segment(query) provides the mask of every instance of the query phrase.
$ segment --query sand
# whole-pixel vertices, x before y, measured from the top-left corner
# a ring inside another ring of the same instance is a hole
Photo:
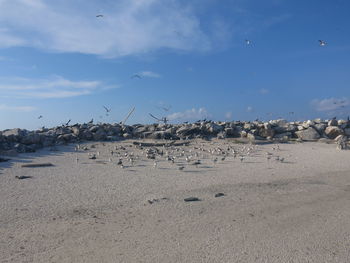
[[[161,158],[154,169],[154,161],[144,158],[137,159],[133,167],[125,160],[125,169],[120,168],[116,163],[119,158],[109,152],[116,146],[125,145],[126,151],[140,154],[141,150],[130,147],[131,141],[108,143],[94,143],[97,147],[84,151],[74,152],[74,146],[60,146],[58,151],[42,150],[36,153],[19,155],[6,163],[0,163],[0,262],[319,262],[350,262],[350,151],[338,151],[335,145],[322,143],[300,143],[280,144],[279,150],[271,144],[253,146],[238,144],[227,140],[214,142],[195,141],[184,147],[187,155],[190,150],[200,146],[209,149],[220,147],[224,149],[230,146],[247,153],[247,147],[251,147],[250,153],[242,162],[231,154],[223,161],[218,153],[218,162],[214,164],[212,154],[198,155],[202,162],[197,168],[178,157],[174,164]],[[27,168],[20,165],[30,163],[53,163],[52,167]],[[200,202],[183,202],[187,197],[198,197]],[[88,159],[88,153],[100,153],[95,160]],[[32,178],[20,180],[14,176],[28,176]],[[273,154],[270,161],[266,157],[267,151]],[[276,156],[285,158],[284,162],[276,161]],[[177,167],[181,165],[186,166],[182,172]],[[214,197],[218,193],[224,193],[222,197]]]

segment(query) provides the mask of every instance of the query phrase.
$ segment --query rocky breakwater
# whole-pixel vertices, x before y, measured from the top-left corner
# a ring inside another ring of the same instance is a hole
[[[71,143],[77,143],[87,141],[116,141],[126,139],[161,139],[174,140],[200,138],[209,139],[216,137],[221,139],[230,138],[246,138],[249,140],[261,140],[284,141],[292,140],[311,141],[318,140],[322,138],[338,141],[347,141],[347,137],[350,136],[350,121],[344,120],[325,120],[317,119],[300,122],[288,122],[284,120],[273,120],[266,122],[255,121],[253,122],[235,121],[231,122],[220,122],[204,121],[192,123],[176,124],[152,124],[144,125],[138,124],[132,125],[110,124],[77,124],[69,126],[60,126],[52,128],[44,128],[39,130],[31,131],[23,129],[12,129],[0,131],[0,153],[4,154],[9,153],[16,153],[33,152],[40,148]]]

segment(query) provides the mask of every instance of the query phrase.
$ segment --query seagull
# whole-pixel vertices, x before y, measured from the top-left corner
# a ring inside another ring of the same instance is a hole
[[[137,78],[141,79],[142,78],[139,74],[135,74],[131,76],[132,79]]]
[[[158,108],[162,109],[167,112],[171,109],[171,106],[165,107],[167,106],[159,106]]]
[[[245,41],[247,45],[250,45],[251,43],[251,41],[247,39]]]
[[[96,15],[97,18],[103,17],[103,15],[101,14]]]
[[[102,107],[106,110],[106,115],[108,116],[111,110],[112,109],[109,109],[105,106]]]
[[[321,46],[325,46],[327,43],[326,42],[322,40],[318,40],[320,45]]]
[[[44,117],[41,115],[37,118],[40,119]]]

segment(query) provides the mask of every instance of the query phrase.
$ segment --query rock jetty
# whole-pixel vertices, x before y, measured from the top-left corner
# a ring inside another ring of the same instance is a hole
[[[285,141],[293,140],[306,141],[313,141],[321,139],[330,139],[339,141],[340,135],[344,143],[350,135],[350,120],[324,120],[318,119],[299,122],[288,122],[282,119],[265,122],[257,121],[251,122],[239,121],[225,122],[199,121],[194,123],[172,124],[151,124],[143,125],[141,124],[129,125],[102,123],[98,124],[88,123],[54,127],[52,128],[43,128],[38,130],[32,131],[17,128],[0,131],[0,153],[5,154],[13,152],[16,153],[34,152],[38,149],[45,147],[88,141],[117,141],[125,139],[156,139],[175,140],[199,138],[207,139],[216,138],[222,139],[229,138],[245,138],[248,140],[258,140]]]

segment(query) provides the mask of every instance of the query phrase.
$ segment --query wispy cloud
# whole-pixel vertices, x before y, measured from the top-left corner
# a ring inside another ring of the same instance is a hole
[[[111,88],[104,86],[103,82],[97,81],[72,81],[59,76],[55,76],[44,79],[13,78],[0,78],[0,97],[15,98],[64,98],[90,94],[98,90],[102,89]]]
[[[81,0],[72,1],[66,0],[59,1],[39,0],[0,0],[0,22],[3,26],[0,30],[0,47],[25,46],[60,52],[75,52],[100,55],[107,57],[118,57],[122,56],[140,54],[166,48],[183,51],[202,51],[211,49],[216,36],[202,29],[199,17],[195,13],[190,4],[179,0],[134,0],[106,1],[92,0],[88,2]],[[102,7],[105,11],[100,19],[96,15]],[[226,36],[225,32],[219,32],[221,36]],[[224,28],[221,23],[219,28]]]
[[[248,112],[253,112],[254,110],[255,109],[251,106],[248,106],[246,110]]]
[[[225,118],[228,119],[232,119],[233,114],[231,113],[233,112],[226,112],[225,114]]]
[[[344,108],[350,105],[350,99],[346,98],[326,98],[326,99],[319,100],[321,99],[315,99],[311,101],[311,105],[314,110],[322,112],[333,111],[335,111]]]
[[[193,108],[192,109],[184,111],[185,112],[177,112],[172,114],[166,117],[170,120],[186,121],[190,121],[207,118],[210,116],[205,108],[201,108],[197,109]]]
[[[268,89],[263,88],[259,90],[259,93],[262,94],[266,94],[270,92]]]
[[[139,75],[143,77],[156,78],[160,78],[161,76],[160,74],[150,71],[143,71],[138,74]]]
[[[0,111],[4,111],[17,112],[30,112],[36,110],[36,108],[31,106],[9,106],[5,104],[0,104]]]

